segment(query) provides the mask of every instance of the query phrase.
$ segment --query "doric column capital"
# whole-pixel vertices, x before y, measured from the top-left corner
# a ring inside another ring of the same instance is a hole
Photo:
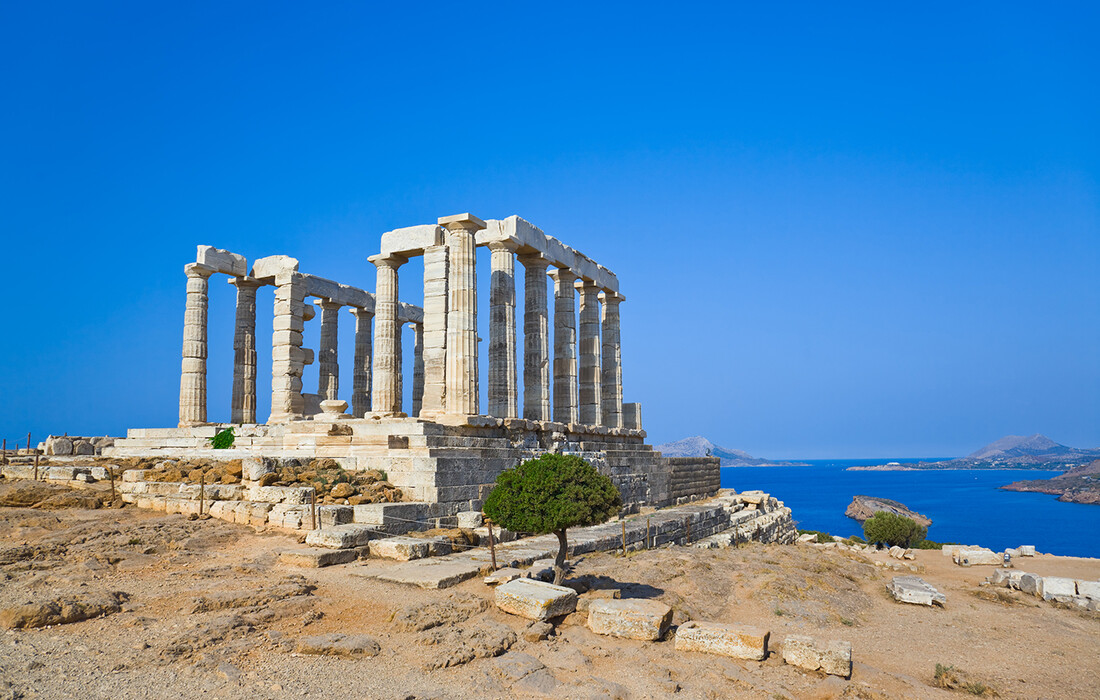
[[[492,252],[509,252],[514,254],[519,248],[518,242],[510,239],[504,240],[495,240],[488,243],[486,247]]]
[[[327,311],[332,310],[337,310],[343,307],[343,304],[323,298],[318,298],[313,301],[314,304]]]
[[[373,318],[374,312],[368,310],[364,308],[356,307],[347,307],[350,313],[358,318],[365,318],[369,320]]]
[[[184,266],[184,272],[188,278],[198,278],[207,279],[217,271],[215,268],[199,263],[190,263]]]
[[[368,261],[372,263],[377,268],[385,267],[395,270],[404,264],[408,262],[408,258],[394,254],[380,254],[368,257]]]
[[[541,253],[535,252],[533,253],[525,253],[517,255],[517,259],[523,264],[526,269],[542,268],[544,271],[550,264],[550,260]]]
[[[594,281],[584,278],[578,278],[575,283],[575,287],[583,293],[592,295],[600,293],[600,289]]]
[[[486,223],[479,218],[469,213],[462,213],[438,218],[437,223],[445,228],[449,231],[466,231],[472,233],[486,228]]]
[[[625,296],[620,293],[605,289],[600,292],[599,299],[605,304],[611,304],[616,305],[626,300]]]
[[[558,284],[565,285],[575,284],[577,276],[570,268],[554,268],[548,272],[549,276]]]

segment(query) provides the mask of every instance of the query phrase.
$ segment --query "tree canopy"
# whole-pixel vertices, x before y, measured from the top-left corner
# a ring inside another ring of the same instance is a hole
[[[897,514],[885,511],[878,511],[865,521],[863,526],[865,539],[871,543],[883,543],[888,545],[909,548],[923,541],[927,533],[927,528],[920,525],[913,520]]]

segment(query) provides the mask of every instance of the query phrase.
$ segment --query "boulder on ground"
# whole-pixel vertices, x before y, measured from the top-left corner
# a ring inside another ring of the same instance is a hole
[[[764,660],[767,655],[768,631],[757,627],[698,621],[689,621],[679,626],[676,632],[674,646],[677,651],[692,651],[722,655],[734,658],[756,660]]]
[[[886,586],[896,601],[901,602],[931,606],[937,604],[944,606],[946,602],[946,596],[918,576],[897,576]]]
[[[986,548],[958,548],[954,554],[953,559],[956,564],[967,567],[977,565],[999,565],[1003,563],[1003,556]]]
[[[589,605],[587,626],[593,633],[633,639],[654,641],[662,639],[672,621],[672,610],[670,606],[655,600],[637,599],[609,599],[605,600],[593,600]]]
[[[524,630],[523,635],[524,639],[529,642],[536,642],[544,640],[553,634],[555,629],[553,625],[544,621],[534,621]]]
[[[846,678],[851,677],[851,646],[850,642],[817,640],[811,637],[794,635],[787,637],[782,646],[782,656],[785,663],[809,670],[819,670],[825,673]]]
[[[64,597],[40,603],[31,603],[0,610],[0,627],[11,629],[25,629],[72,623],[116,613],[121,610],[121,603],[129,599],[127,594],[115,591],[99,591]]]
[[[1043,578],[1035,574],[1025,572],[1021,574],[1019,581],[1019,590],[1025,593],[1038,596],[1042,596],[1043,590]]]
[[[379,643],[368,635],[358,634],[347,635],[338,633],[301,637],[297,642],[296,651],[301,654],[370,657],[376,656],[380,651]]]
[[[519,578],[500,585],[495,592],[495,603],[502,611],[532,620],[544,620],[571,613],[576,609],[577,593],[572,589],[528,578]]]

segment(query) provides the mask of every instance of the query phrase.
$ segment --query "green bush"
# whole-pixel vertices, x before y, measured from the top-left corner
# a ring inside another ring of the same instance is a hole
[[[921,526],[909,518],[885,511],[878,511],[864,522],[864,536],[868,542],[908,548],[923,540],[927,532],[927,528]]]
[[[228,429],[218,432],[214,437],[210,439],[211,445],[214,449],[227,449],[231,448],[235,440],[235,436],[233,428],[228,428]]]
[[[816,543],[823,543],[834,542],[833,536],[829,533],[813,530],[800,529],[797,531],[799,535],[808,534],[816,536]]]
[[[571,527],[596,525],[605,522],[618,513],[622,505],[621,495],[609,478],[601,474],[589,463],[577,456],[548,453],[500,473],[484,505],[484,513],[497,524],[513,531],[540,534],[554,533],[558,537],[559,549],[555,564],[555,583],[559,585],[563,577],[567,548],[566,530]]]

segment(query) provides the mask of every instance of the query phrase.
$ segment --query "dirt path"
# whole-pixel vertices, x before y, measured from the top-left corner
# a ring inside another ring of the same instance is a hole
[[[274,552],[295,542],[292,536],[212,520],[194,521],[135,510],[38,510],[0,507],[0,616],[19,620],[57,600],[56,615],[109,614],[80,622],[0,632],[0,697],[55,698],[283,698],[287,697],[440,698],[573,697],[690,698],[947,698],[961,695],[930,686],[936,664],[955,665],[1008,698],[1094,698],[1100,694],[1100,617],[978,587],[992,567],[957,568],[937,551],[918,552],[924,578],[948,596],[947,609],[896,604],[883,587],[892,575],[858,554],[800,546],[754,546],[722,550],[675,548],[620,555],[594,554],[577,560],[575,574],[602,577],[631,597],[656,597],[675,608],[675,624],[691,618],[746,623],[770,628],[774,645],[792,632],[852,641],[855,666],[851,682],[786,667],[776,655],[760,663],[676,652],[670,642],[644,643],[601,637],[588,632],[577,614],[568,617],[549,640],[524,641],[526,621],[501,613],[489,604],[493,592],[477,578],[445,591],[427,591],[379,581],[362,575],[387,563],[374,560],[313,571],[278,566]],[[1022,561],[1020,568],[1038,573],[1100,579],[1100,561],[1042,556]],[[322,634],[369,635],[343,641],[345,656],[307,654],[310,644],[341,650]]]

